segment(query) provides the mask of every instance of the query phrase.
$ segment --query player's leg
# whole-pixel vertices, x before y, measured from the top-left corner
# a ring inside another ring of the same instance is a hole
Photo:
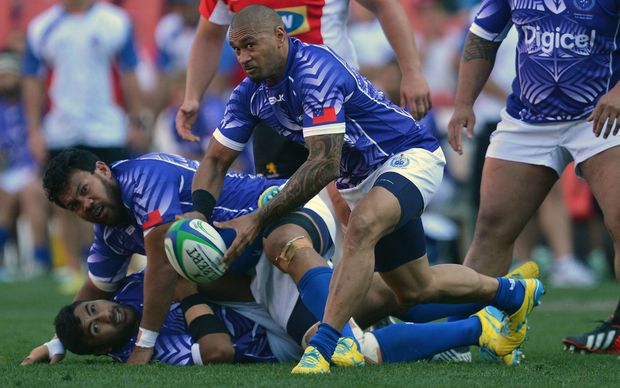
[[[321,199],[315,197],[305,205],[305,207],[284,217],[265,229],[263,245],[266,256],[281,270],[290,276],[297,286],[301,298],[306,306],[315,316],[318,321],[322,319],[329,291],[329,287],[333,271],[327,262],[324,256],[333,251],[333,244],[332,237],[335,233],[335,223],[329,211]],[[348,323],[342,329],[342,336],[355,339],[352,330]]]
[[[27,220],[31,229],[34,246],[34,259],[46,270],[51,270],[52,266],[51,254],[48,239],[48,232],[47,227],[49,206],[39,180],[33,178],[29,183],[24,187],[20,193],[20,207],[23,214]]]
[[[616,146],[605,150],[589,158],[578,165],[584,177],[590,185],[594,196],[598,202],[603,212],[605,224],[613,240],[614,246],[614,257],[616,279],[620,282],[620,203],[617,199],[618,195],[618,188],[620,185],[620,170],[616,167],[620,161],[620,147]]]
[[[7,192],[0,187],[0,282],[9,279],[9,273],[5,266],[6,264],[4,256],[6,243],[8,242],[12,231],[13,230],[16,216],[15,211],[18,207],[16,206],[18,202],[16,194]]]
[[[556,172],[548,167],[509,161],[487,157],[484,165],[481,187],[480,207],[475,228],[474,237],[463,264],[483,274],[491,276],[501,276],[507,273],[511,263],[513,244],[520,233],[544,199],[557,178]]]

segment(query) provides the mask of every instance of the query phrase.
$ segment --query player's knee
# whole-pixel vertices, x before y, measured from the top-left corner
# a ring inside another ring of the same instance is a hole
[[[397,302],[400,308],[408,308],[414,305],[426,302],[430,299],[434,292],[431,285],[426,285],[428,286],[411,287],[405,290],[398,290],[394,291],[396,296]]]

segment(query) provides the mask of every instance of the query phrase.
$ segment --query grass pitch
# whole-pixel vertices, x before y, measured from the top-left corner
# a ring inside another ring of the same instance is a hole
[[[21,368],[19,364],[32,348],[48,340],[52,332],[52,320],[60,306],[69,302],[72,298],[59,295],[55,283],[50,280],[41,280],[0,285],[0,387],[131,387],[250,386],[254,387],[331,386],[355,387],[452,386],[552,387],[565,386],[620,386],[620,361],[617,356],[573,355],[563,351],[560,340],[564,335],[581,333],[593,329],[596,320],[606,318],[614,308],[620,294],[618,285],[608,282],[592,290],[566,290],[548,289],[541,306],[536,309],[531,319],[529,337],[523,348],[526,358],[519,367],[508,367],[484,363],[477,355],[477,349],[473,349],[475,358],[473,364],[449,364],[421,362],[370,367],[362,369],[333,370],[330,375],[316,376],[294,376],[289,373],[293,364],[270,365],[236,365],[189,367],[178,367],[156,364],[139,367],[132,367],[115,363],[105,357],[81,357],[69,354],[59,366],[39,365]]]

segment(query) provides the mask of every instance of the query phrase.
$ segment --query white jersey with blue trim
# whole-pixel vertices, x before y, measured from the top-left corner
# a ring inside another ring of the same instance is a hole
[[[23,67],[25,76],[45,77],[48,70],[53,72],[49,93],[52,104],[51,109],[44,119],[43,126],[48,146],[53,149],[62,148],[73,145],[82,145],[98,147],[119,147],[125,145],[127,134],[127,121],[124,113],[114,100],[112,70],[115,63],[123,70],[134,70],[137,66],[137,57],[130,18],[121,8],[102,2],[95,2],[83,13],[68,13],[62,5],[55,5],[32,20],[28,28]]]
[[[122,201],[130,217],[130,222],[126,225],[110,227],[96,224],[94,241],[90,249],[88,260],[89,276],[96,286],[105,291],[111,292],[116,290],[120,281],[126,276],[129,259],[133,254],[145,254],[144,236],[156,226],[175,221],[175,216],[192,211],[191,188],[193,177],[199,165],[198,162],[175,155],[160,153],[152,153],[133,159],[116,162],[111,167],[112,173],[119,185]],[[210,221],[226,221],[254,211],[258,208],[258,199],[262,193],[270,187],[282,185],[285,180],[270,180],[263,177],[233,173],[226,173],[223,186]],[[226,242],[230,243],[234,237],[228,229],[220,232]],[[259,255],[263,247],[258,248]]]
[[[339,188],[354,187],[391,156],[411,148],[423,148],[433,152],[439,147],[438,142],[427,129],[417,123],[410,114],[392,103],[366,79],[349,66],[326,46],[306,44],[294,38],[289,38],[289,50],[285,74],[275,85],[268,85],[265,81],[256,83],[247,78],[233,91],[224,118],[214,134],[214,138],[227,147],[239,151],[245,147],[256,124],[262,120],[276,131],[293,141],[303,143],[306,137],[331,134],[344,134],[344,142],[341,164],[341,175],[337,182]]]
[[[591,113],[600,97],[618,82],[620,74],[620,61],[618,47],[618,39],[620,23],[620,3],[615,0],[484,0],[470,31],[481,38],[500,42],[514,23],[519,35],[516,65],[517,75],[513,83],[512,92],[507,101],[507,111],[512,117],[531,123],[541,123],[583,120]]]
[[[258,323],[248,318],[232,308],[223,305],[212,303],[210,306],[226,327],[230,335],[235,353],[234,362],[277,362],[278,360],[273,354],[270,348],[266,329]],[[154,349],[153,360],[174,365],[195,365],[192,355],[192,347],[197,346],[190,334],[182,311],[178,303],[173,303],[161,328]],[[112,298],[115,302],[130,306],[141,316],[143,311],[143,300],[144,274],[141,272],[128,276]],[[120,362],[126,362],[135,345],[136,335],[126,345],[108,354]]]

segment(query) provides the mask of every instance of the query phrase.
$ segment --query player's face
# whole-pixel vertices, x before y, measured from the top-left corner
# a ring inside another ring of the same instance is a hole
[[[74,312],[75,315],[80,321],[86,343],[92,348],[95,353],[106,353],[128,342],[137,331],[138,327],[138,319],[135,310],[129,306],[106,300],[93,300],[78,304]]]
[[[274,31],[259,30],[252,25],[240,27],[230,31],[229,35],[230,45],[236,55],[238,61],[247,75],[252,81],[257,82],[265,80],[276,81],[283,75],[285,69],[287,57],[287,52],[282,49],[285,43],[286,35],[283,29],[279,27]]]
[[[122,203],[118,186],[115,181],[108,166],[102,162],[98,162],[94,173],[79,170],[74,172],[70,178],[65,191],[60,197],[61,203],[69,210],[74,212],[81,218],[89,222],[94,223],[111,226],[120,225],[126,223],[127,219],[127,213]]]

